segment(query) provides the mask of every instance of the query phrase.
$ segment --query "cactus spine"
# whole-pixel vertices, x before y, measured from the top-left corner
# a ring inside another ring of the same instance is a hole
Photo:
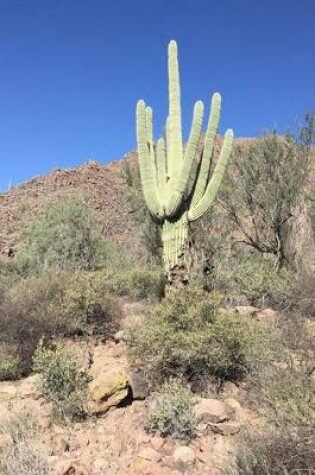
[[[153,116],[152,109],[146,105],[143,100],[138,101],[136,115],[138,152],[142,186],[146,204],[152,216],[161,223],[164,261],[166,271],[170,274],[175,267],[183,264],[188,237],[188,231],[189,223],[198,219],[207,211],[213,202],[220,186],[231,153],[233,142],[233,132],[231,128],[226,131],[223,145],[213,173],[210,178],[214,147],[214,143],[220,117],[221,97],[219,93],[215,93],[212,98],[210,114],[199,163],[194,177],[191,176],[201,137],[204,106],[201,101],[197,101],[194,107],[192,125],[187,146],[184,151],[182,137],[180,87],[177,47],[176,41],[170,41],[168,49],[169,103],[169,114],[166,122],[165,137],[158,140],[155,147],[153,135]]]

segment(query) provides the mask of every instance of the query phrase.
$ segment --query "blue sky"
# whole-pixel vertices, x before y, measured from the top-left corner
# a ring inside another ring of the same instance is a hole
[[[176,39],[179,45],[185,137],[187,134],[194,100],[203,99],[208,105],[212,93],[217,90],[222,93],[224,102],[220,130],[232,126],[237,137],[255,136],[265,129],[275,126],[281,131],[288,130],[296,118],[315,105],[315,0],[113,0],[0,0],[0,189],[6,189],[10,183],[19,183],[34,175],[45,173],[56,167],[72,167],[92,158],[104,163],[119,158],[135,147],[134,109],[137,99],[143,98],[154,108],[156,136],[160,134],[167,110],[166,46],[170,39]]]

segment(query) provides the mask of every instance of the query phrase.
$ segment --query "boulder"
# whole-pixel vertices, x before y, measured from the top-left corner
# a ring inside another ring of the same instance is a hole
[[[199,423],[212,423],[216,424],[230,419],[233,412],[232,408],[226,403],[216,399],[203,399],[198,403],[196,404],[195,408],[195,412],[197,419]]]
[[[78,460],[80,459],[77,459],[73,460],[64,460],[58,461],[55,467],[55,471],[56,475],[91,475],[91,469],[90,464],[84,461]]]
[[[123,401],[126,399],[129,393],[129,382],[127,373],[122,368],[107,368],[96,376],[89,385],[87,410],[90,413],[98,415],[106,413],[110,408],[118,406]]]
[[[196,459],[196,457],[195,453],[190,447],[186,446],[181,446],[177,448],[176,448],[173,455],[175,464],[177,468],[181,470],[185,470],[190,466],[191,466],[195,463]]]
[[[257,313],[256,318],[260,321],[265,323],[268,325],[272,325],[272,326],[277,324],[279,316],[278,312],[270,308],[268,308],[263,310],[262,310]]]
[[[145,447],[139,452],[138,457],[149,461],[151,462],[158,463],[162,458],[161,454],[152,448],[148,447]]]
[[[133,368],[129,367],[128,370],[128,374],[130,386],[132,390],[132,395],[133,399],[138,400],[144,400],[149,394],[149,388],[147,383],[142,373]]]

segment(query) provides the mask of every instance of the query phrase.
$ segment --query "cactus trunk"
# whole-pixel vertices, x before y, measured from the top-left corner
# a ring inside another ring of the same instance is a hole
[[[136,115],[137,129],[138,152],[142,185],[144,197],[149,210],[153,217],[160,223],[162,230],[163,253],[165,270],[169,277],[170,282],[180,279],[185,284],[188,280],[188,270],[187,259],[189,223],[198,219],[207,211],[212,204],[218,191],[231,153],[233,142],[233,131],[229,128],[225,135],[223,147],[211,178],[210,172],[213,159],[214,143],[220,116],[221,104],[221,96],[217,93],[213,94],[208,124],[199,161],[198,167],[193,167],[201,141],[201,135],[204,106],[201,101],[197,101],[194,108],[191,130],[188,143],[184,152],[182,137],[179,70],[176,41],[171,41],[168,50],[169,98],[169,114],[166,122],[165,139],[159,139],[155,148],[153,136],[153,118],[152,109],[146,106],[143,100],[138,102]],[[190,176],[195,168],[195,177]],[[188,186],[192,181],[193,187]]]

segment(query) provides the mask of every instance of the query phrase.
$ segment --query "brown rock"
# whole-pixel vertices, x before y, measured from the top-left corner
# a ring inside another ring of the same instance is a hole
[[[161,475],[163,474],[162,469],[159,464],[151,462],[142,458],[136,458],[131,464],[126,474],[127,475]]]
[[[151,462],[155,462],[155,463],[159,462],[162,458],[161,454],[152,448],[148,447],[145,447],[139,452],[138,457],[149,461]]]
[[[156,436],[152,438],[151,441],[150,441],[153,448],[153,449],[158,451],[161,450],[165,442],[165,439],[161,438],[163,437]]]
[[[230,419],[232,410],[227,404],[219,400],[215,399],[204,399],[195,405],[195,409],[196,417],[199,422],[208,423],[219,423]]]
[[[63,437],[56,435],[58,436],[52,437],[51,436],[50,443],[50,451],[51,455],[61,455],[65,452],[69,451],[69,444]]]
[[[263,322],[267,324],[268,325],[276,325],[279,317],[279,314],[275,310],[268,308],[267,309],[260,311],[256,316],[258,320]]]
[[[183,470],[187,469],[187,467],[191,466],[195,463],[196,457],[195,453],[190,447],[186,446],[181,446],[176,449],[175,450],[173,455],[174,457],[175,465],[176,465],[178,469]]]
[[[55,469],[56,475],[91,475],[92,473],[90,464],[79,460],[64,460],[56,463]]]
[[[228,436],[237,434],[240,430],[241,425],[239,421],[226,421],[226,422],[215,424],[209,423],[209,427],[212,431],[221,435]]]
[[[149,388],[147,383],[144,377],[141,372],[129,367],[128,369],[128,373],[129,381],[132,391],[132,395],[133,399],[138,400],[144,400],[149,394]]]

